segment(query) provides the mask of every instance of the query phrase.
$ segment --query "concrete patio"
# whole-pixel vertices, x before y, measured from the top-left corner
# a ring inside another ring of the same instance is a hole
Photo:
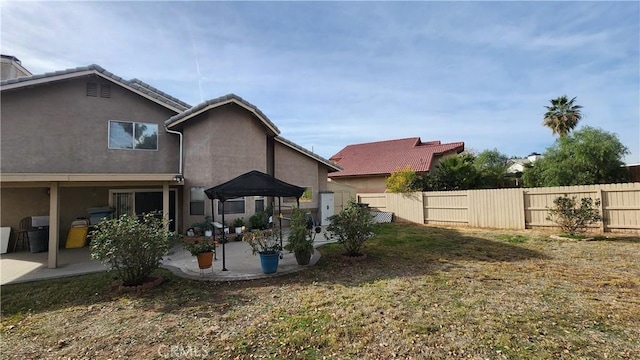
[[[226,271],[222,271],[223,265],[223,249],[221,244],[217,250],[216,258],[211,269],[199,270],[196,259],[178,243],[172,246],[161,267],[166,268],[176,275],[185,278],[203,281],[231,281],[257,279],[278,276],[303,270],[316,264],[320,257],[319,251],[315,251],[308,266],[298,266],[294,254],[283,252],[283,257],[279,260],[278,271],[273,274],[262,274],[259,256],[251,254],[251,249],[246,242],[227,242],[224,247]],[[47,268],[47,252],[38,253],[20,252],[4,254],[0,255],[0,285],[58,278],[97,272],[107,271],[108,268],[99,262],[91,259],[88,247],[74,249],[60,249],[58,267],[54,269]],[[329,243],[324,237],[324,228],[322,233],[317,234],[314,245],[316,247]]]

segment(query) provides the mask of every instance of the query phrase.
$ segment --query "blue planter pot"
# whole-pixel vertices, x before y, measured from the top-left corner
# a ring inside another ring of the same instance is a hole
[[[279,253],[272,253],[274,254],[269,253],[265,254],[261,253],[258,255],[260,255],[261,265],[263,273],[268,274],[275,273],[277,270],[278,265],[279,261]]]

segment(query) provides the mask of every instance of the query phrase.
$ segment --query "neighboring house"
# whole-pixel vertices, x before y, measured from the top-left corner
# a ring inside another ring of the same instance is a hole
[[[0,83],[2,129],[0,143],[1,226],[11,226],[15,231],[23,217],[45,215],[50,216],[49,251],[49,267],[57,267],[57,245],[63,243],[72,221],[79,217],[88,217],[87,208],[108,206],[113,208],[116,215],[161,210],[172,220],[171,228],[181,232],[213,211],[214,219],[220,221],[220,209],[204,195],[203,190],[222,183],[251,170],[263,171],[291,184],[310,188],[300,206],[314,212],[318,206],[319,192],[327,191],[327,175],[342,168],[281,137],[275,124],[255,106],[233,94],[207,101],[193,107],[139,80],[125,80],[95,65],[51,73],[10,79]],[[228,202],[225,207],[226,218],[248,217],[265,208],[270,199],[246,197]]]
[[[635,164],[630,164],[624,165],[628,168],[630,176],[630,182],[640,182],[640,163],[633,163]]]
[[[4,80],[33,75],[27,69],[22,66],[20,60],[13,56],[4,55],[0,55],[0,80]]]
[[[520,158],[510,159],[510,165],[507,170],[507,172],[512,174],[523,173],[526,165],[529,164],[534,163],[537,159],[542,158],[540,154],[534,152],[524,158]]]
[[[392,173],[407,166],[419,173],[428,173],[444,156],[461,153],[464,149],[464,142],[459,142],[443,144],[439,141],[422,142],[419,137],[409,138],[349,145],[334,155],[329,159],[344,169],[328,174],[331,181],[351,186],[357,189],[358,193],[384,192],[386,188],[386,178]]]

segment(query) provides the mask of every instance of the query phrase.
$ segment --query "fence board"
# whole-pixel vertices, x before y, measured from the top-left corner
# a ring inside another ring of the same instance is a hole
[[[423,192],[423,220],[425,224],[442,225],[464,225],[468,224],[468,198],[467,191],[451,191],[447,192]]]
[[[472,190],[468,192],[469,203],[473,205],[469,207],[469,225],[474,227],[489,228],[516,229],[524,229],[525,225],[523,208],[524,206],[522,189],[493,189],[491,190]]]
[[[640,183],[628,183],[626,184],[613,184],[539,188],[474,190],[465,191],[427,192],[409,195],[383,193],[373,194],[358,194],[358,200],[378,210],[392,212],[402,220],[425,224],[480,227],[489,228],[519,229],[557,226],[547,219],[548,209],[552,207],[554,199],[562,195],[574,196],[578,199],[585,197],[600,198],[603,223],[593,226],[604,231],[628,230],[635,231],[640,230]]]

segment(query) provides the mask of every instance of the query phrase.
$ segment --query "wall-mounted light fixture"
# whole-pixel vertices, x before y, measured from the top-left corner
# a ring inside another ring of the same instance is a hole
[[[184,179],[183,175],[181,174],[176,174],[174,177],[174,181],[177,183],[183,183]]]

